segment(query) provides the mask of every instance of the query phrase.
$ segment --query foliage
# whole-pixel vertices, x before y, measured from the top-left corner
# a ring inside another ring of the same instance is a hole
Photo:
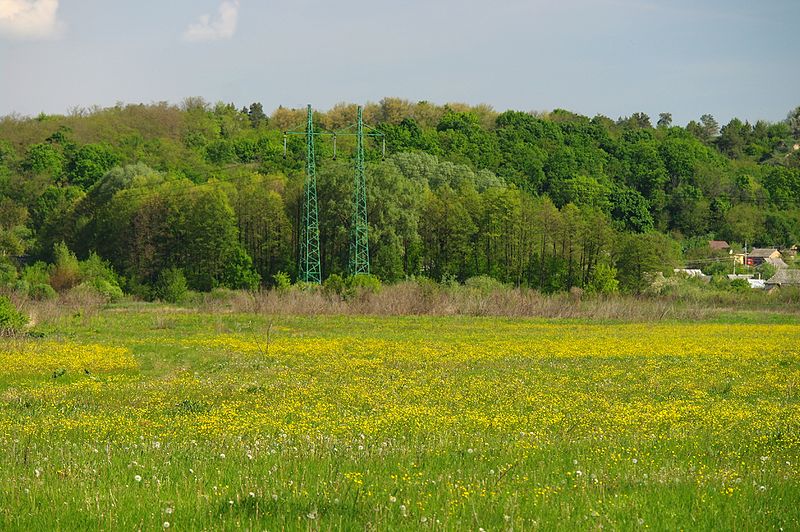
[[[5,334],[14,333],[19,331],[28,323],[28,319],[19,311],[7,296],[0,295],[0,333]]]
[[[155,289],[154,295],[161,300],[169,303],[178,304],[182,302],[188,293],[188,284],[185,275],[181,269],[172,267],[165,269],[159,274]]]
[[[780,123],[734,119],[721,126],[709,113],[683,127],[673,126],[671,113],[662,111],[654,128],[650,117],[641,111],[615,120],[597,115],[594,119],[561,109],[549,113],[495,112],[490,107],[407,102],[396,97],[365,106],[366,120],[385,134],[389,150],[384,160],[380,142],[366,141],[371,271],[387,284],[419,276],[460,281],[486,275],[504,284],[527,286],[549,293],[590,286],[609,272],[595,272],[612,256],[621,290],[641,291],[645,282],[641,262],[627,261],[618,253],[621,245],[637,241],[631,234],[660,234],[682,244],[693,239],[725,239],[739,245],[788,247],[800,241],[800,149],[797,108]],[[86,280],[75,275],[75,261],[92,260],[93,252],[122,277],[116,280],[100,276],[111,284],[149,294],[164,268],[182,268],[190,289],[246,288],[272,284],[275,274],[297,275],[297,245],[302,223],[305,144],[300,136],[291,136],[283,158],[283,131],[303,122],[304,110],[280,108],[268,117],[261,103],[239,107],[189,98],[182,105],[125,105],[74,116],[47,116],[47,120],[7,117],[0,122],[0,259],[53,262],[53,286],[65,290]],[[317,146],[321,257],[324,276],[347,274],[352,183],[352,139],[340,138],[338,160],[332,160],[332,143],[322,138]],[[355,106],[345,103],[315,115],[316,122],[331,131],[351,125]],[[647,269],[680,262],[680,256],[655,250]],[[55,256],[56,245],[63,242],[75,257]],[[671,246],[643,236],[642,245]]]

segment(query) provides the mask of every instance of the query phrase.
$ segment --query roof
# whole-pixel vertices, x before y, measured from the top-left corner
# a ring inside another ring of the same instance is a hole
[[[756,289],[764,289],[765,287],[765,280],[761,279],[748,279],[748,283],[749,283],[751,288]]]
[[[712,240],[710,241],[709,242],[709,247],[713,250],[720,250],[729,249],[730,245],[725,241],[717,240]]]
[[[796,285],[800,285],[800,270],[796,269],[782,269],[777,271],[775,275],[765,282],[768,285],[779,286]]]
[[[778,269],[788,268],[788,265],[780,258],[766,258],[764,263],[767,263],[773,266]]]
[[[754,248],[748,255],[749,257],[756,258],[768,258],[777,253],[779,253],[776,248]]]

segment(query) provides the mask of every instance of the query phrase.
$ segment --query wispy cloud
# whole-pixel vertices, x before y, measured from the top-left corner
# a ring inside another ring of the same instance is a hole
[[[201,16],[198,21],[190,25],[185,31],[183,35],[184,40],[191,42],[206,41],[211,41],[231,38],[235,34],[238,22],[239,0],[224,0],[220,6],[216,15],[214,16],[207,14]]]
[[[58,36],[63,26],[56,16],[59,6],[59,0],[0,0],[0,36],[18,39],[46,39]]]

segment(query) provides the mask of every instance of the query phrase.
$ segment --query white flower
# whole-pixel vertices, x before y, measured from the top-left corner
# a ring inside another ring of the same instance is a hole
[[[576,470],[575,474],[577,477],[581,477],[583,474],[584,473],[580,470]]]
[[[141,482],[142,478],[141,476],[137,474],[137,475],[134,476],[134,480],[137,482]]]
[[[38,469],[35,469],[35,474],[36,478],[40,478],[41,474],[42,473],[40,469],[36,468]]]
[[[253,498],[255,497],[255,493],[253,492],[249,492],[249,497]]]
[[[467,449],[467,451],[470,455],[471,454],[474,452],[472,448],[468,448],[470,449]]]
[[[163,524],[163,528],[166,529],[170,527],[170,523],[167,521],[166,520]]]
[[[316,509],[307,514],[308,519],[313,520],[315,520],[316,519],[318,515]]]
[[[428,519],[426,518],[428,517],[422,516],[420,520],[421,523],[426,523]]]
[[[407,515],[407,509],[405,505],[403,504],[404,505],[400,505],[400,510],[403,517],[406,517]]]
[[[168,514],[172,514],[174,512],[174,508],[170,507],[168,507],[163,511]]]
[[[221,458],[219,459],[225,459],[226,455],[224,453],[220,453],[219,457]]]
[[[766,486],[762,485],[760,486],[759,487],[759,491],[764,492],[762,491],[766,491]]]
[[[637,458],[633,458],[632,461],[633,464],[637,464],[638,463],[638,459]]]
[[[278,495],[274,493],[273,492],[272,497],[273,501],[277,501],[278,499]]]
[[[391,496],[390,495],[389,500],[391,503],[395,503],[397,500],[397,498],[395,496]]]

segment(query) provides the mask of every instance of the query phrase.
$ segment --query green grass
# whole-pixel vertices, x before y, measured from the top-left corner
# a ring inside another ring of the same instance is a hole
[[[8,370],[0,372],[0,529],[156,529],[165,526],[181,529],[433,529],[437,530],[622,529],[799,529],[800,523],[800,325],[796,318],[735,313],[704,323],[680,322],[639,324],[453,317],[275,317],[239,314],[211,314],[141,305],[111,308],[93,317],[71,317],[37,327],[44,338],[4,342],[0,360]],[[104,366],[102,357],[117,357]]]

